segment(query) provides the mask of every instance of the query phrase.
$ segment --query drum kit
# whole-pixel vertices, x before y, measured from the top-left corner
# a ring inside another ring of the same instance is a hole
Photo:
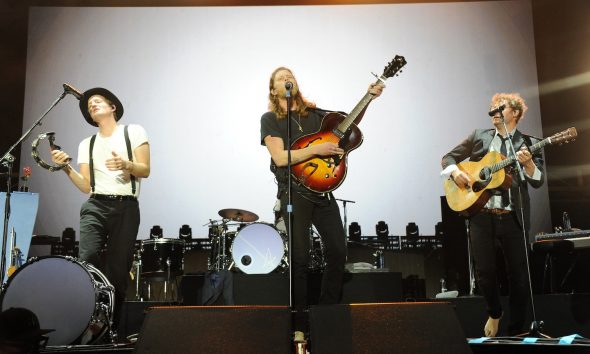
[[[209,227],[209,236],[211,243],[211,249],[208,266],[210,271],[230,270],[234,267],[247,274],[267,274],[272,272],[285,270],[288,266],[287,243],[287,238],[285,233],[279,230],[272,224],[256,221],[260,218],[254,213],[239,209],[222,209],[218,213],[222,220],[212,220],[208,223]],[[236,230],[229,230],[232,226]]]
[[[49,336],[48,345],[94,344],[112,330],[114,302],[114,288],[106,277],[91,264],[69,256],[44,256],[31,258],[16,270],[3,286],[0,301],[1,308],[24,307],[33,311],[38,317],[44,328],[56,329]],[[223,209],[218,212],[222,219],[208,222],[211,247],[208,259],[209,271],[237,270],[247,274],[267,274],[273,272],[285,272],[288,268],[288,245],[286,233],[272,224],[258,221],[258,216],[254,213],[239,209]],[[168,286],[173,287],[176,277],[183,273],[185,239],[154,238],[138,241],[131,273],[135,281],[136,300],[141,300],[142,281],[164,281],[164,297],[168,298]],[[310,230],[310,269],[323,269],[323,246],[317,234]]]

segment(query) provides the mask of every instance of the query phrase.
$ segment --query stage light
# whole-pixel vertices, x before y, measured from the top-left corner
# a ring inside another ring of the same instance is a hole
[[[359,242],[361,241],[361,226],[356,222],[352,222],[349,226],[349,233],[348,233],[350,241]]]
[[[441,239],[444,237],[443,224],[442,222],[438,222],[435,226],[435,237]]]
[[[418,239],[419,235],[419,227],[413,222],[409,222],[406,227],[406,236],[408,241],[412,241],[414,242]]]
[[[164,237],[163,236],[163,232],[162,228],[158,225],[155,225],[151,228],[150,233],[150,239],[155,239]]]
[[[380,240],[387,241],[388,239],[389,233],[388,224],[383,221],[379,221],[376,225],[376,234],[378,239]]]
[[[73,228],[67,227],[62,233],[62,245],[63,249],[62,253],[63,255],[76,256],[74,255],[75,243],[75,231]]]
[[[190,226],[186,224],[185,223],[179,230],[179,239],[187,240],[191,240],[192,238],[192,230]]]

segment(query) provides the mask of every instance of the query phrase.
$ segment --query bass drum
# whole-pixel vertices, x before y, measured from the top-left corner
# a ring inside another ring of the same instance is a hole
[[[286,248],[285,243],[279,232],[271,225],[264,223],[252,223],[242,228],[237,234],[233,242],[231,251],[233,260],[237,268],[248,274],[268,274],[277,268],[283,260],[286,253]]]
[[[47,334],[49,345],[90,344],[101,338],[110,327],[112,320],[112,310],[114,306],[114,288],[102,273],[89,263],[79,261],[71,257],[49,256],[45,257],[33,258],[22,266],[10,277],[2,294],[0,300],[2,311],[11,307],[19,307],[28,309],[35,313],[39,320],[40,327],[55,330]]]

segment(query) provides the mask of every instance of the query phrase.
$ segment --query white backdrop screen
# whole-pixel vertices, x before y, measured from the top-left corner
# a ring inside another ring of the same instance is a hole
[[[321,107],[349,112],[362,97],[371,81],[397,53],[409,61],[401,76],[390,79],[382,96],[371,104],[360,126],[365,138],[360,148],[350,153],[348,175],[342,186],[335,191],[335,197],[355,201],[347,206],[348,222],[358,221],[365,235],[374,235],[377,220],[387,221],[391,235],[404,234],[407,222],[417,222],[422,235],[432,235],[441,216],[439,197],[444,193],[439,175],[441,157],[476,128],[492,127],[487,113],[490,99],[495,92],[521,92],[530,108],[519,129],[527,133],[542,137],[531,8],[529,1],[502,1],[461,3],[323,6],[103,8],[35,7],[30,10],[24,125],[26,130],[62,92],[62,83],[68,82],[83,91],[92,87],[107,87],[124,103],[125,113],[120,123],[139,123],[148,131],[152,156],[152,175],[143,181],[140,199],[141,214],[140,239],[147,238],[152,225],[161,225],[165,237],[177,237],[181,225],[190,224],[194,237],[206,237],[208,219],[219,219],[219,209],[238,208],[258,213],[261,221],[272,222],[276,188],[273,176],[269,170],[270,154],[260,143],[260,116],[266,111],[269,75],[278,65],[292,68],[304,95]],[[21,157],[24,165],[34,166],[30,189],[41,194],[35,234],[60,235],[65,227],[79,228],[79,208],[86,196],[79,192],[62,172],[51,173],[35,165],[30,156],[29,143],[40,132],[55,131],[58,144],[76,159],[79,141],[97,131],[83,120],[74,96],[67,96],[47,117],[26,143]],[[550,228],[547,188],[533,191],[533,232]]]

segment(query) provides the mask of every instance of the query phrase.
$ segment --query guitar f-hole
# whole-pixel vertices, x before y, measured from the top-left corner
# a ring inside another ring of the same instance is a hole
[[[300,180],[302,183],[306,183],[307,179],[313,175],[317,170],[319,166],[318,165],[318,164],[311,162],[307,162],[303,167],[303,171],[305,171],[308,167],[312,167],[312,171],[308,174],[305,174],[305,172],[302,173],[300,179]]]

